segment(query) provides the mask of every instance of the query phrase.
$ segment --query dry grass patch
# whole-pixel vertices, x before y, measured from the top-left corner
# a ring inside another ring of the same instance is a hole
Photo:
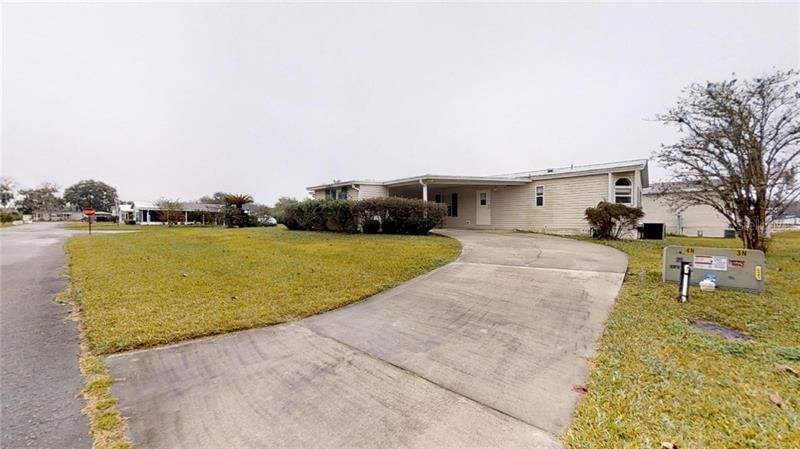
[[[693,287],[690,303],[681,305],[676,302],[677,286],[660,282],[661,250],[664,245],[675,244],[698,246],[738,246],[736,240],[684,238],[670,238],[667,242],[627,241],[606,243],[626,252],[629,258],[629,271],[607,324],[588,384],[588,391],[578,408],[564,442],[571,448],[617,447],[622,448],[660,448],[662,442],[673,442],[680,448],[736,448],[800,447],[800,379],[785,370],[776,369],[775,363],[800,368],[800,232],[776,234],[768,257],[767,279],[769,291],[763,294],[723,291],[704,293]],[[690,328],[691,321],[713,321],[743,332],[753,337],[751,341],[733,341]],[[780,408],[769,398],[776,394],[784,401]]]
[[[141,233],[84,235],[70,239],[69,244],[71,285],[81,291],[79,302],[83,327],[92,354],[99,355],[289,321],[343,306],[405,281],[454,260],[460,252],[460,244],[452,239],[436,236],[351,235],[309,232],[290,232],[281,227],[237,229],[177,227],[173,228],[158,227]]]

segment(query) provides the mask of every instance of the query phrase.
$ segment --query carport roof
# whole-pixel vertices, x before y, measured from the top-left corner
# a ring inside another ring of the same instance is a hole
[[[592,174],[642,170],[642,185],[646,188],[649,184],[647,165],[648,167],[648,159],[631,160],[607,163],[581,165],[532,171],[513,173],[490,176],[456,176],[427,174],[413,177],[395,179],[383,182],[375,181],[362,181],[356,180],[332,183],[313,186],[306,188],[310,191],[355,185],[375,185],[393,187],[417,184],[423,182],[430,184],[469,185],[521,185],[530,183],[534,180],[542,179],[591,175]]]
[[[354,180],[307,187],[310,191],[317,190],[355,185],[376,185],[388,187],[393,187],[418,184],[422,182],[430,184],[438,184],[461,185],[465,184],[474,185],[518,185],[530,183],[530,179],[525,177],[517,178],[512,178],[500,176],[457,176],[424,174],[426,175],[395,179],[383,182]]]

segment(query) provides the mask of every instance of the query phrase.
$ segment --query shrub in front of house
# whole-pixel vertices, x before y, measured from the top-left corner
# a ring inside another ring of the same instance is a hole
[[[0,222],[5,223],[11,223],[15,221],[22,220],[22,216],[17,210],[9,209],[7,210],[0,210]]]
[[[414,199],[395,198],[377,198],[358,201],[340,200],[309,200],[287,206],[282,222],[291,230],[313,230],[343,232],[354,232],[421,235],[440,225],[446,213],[445,205]]]
[[[595,207],[585,209],[585,218],[589,223],[592,229],[592,237],[602,239],[618,239],[636,228],[640,219],[644,217],[644,213],[642,209],[627,206],[623,204],[602,201]]]
[[[380,222],[381,232],[389,234],[400,234],[423,235],[442,223],[443,219],[447,212],[445,205],[421,200],[396,197],[382,197],[358,201],[354,205],[361,226],[369,220],[376,220]]]

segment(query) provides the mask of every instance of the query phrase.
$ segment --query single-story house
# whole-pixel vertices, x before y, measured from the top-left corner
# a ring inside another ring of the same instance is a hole
[[[652,186],[644,189],[642,205],[645,215],[643,222],[648,223],[664,223],[666,233],[670,234],[690,236],[719,237],[734,237],[735,234],[727,219],[710,206],[704,205],[686,205],[676,200],[675,195],[660,193],[663,189],[657,183]]]
[[[56,211],[37,211],[32,214],[32,221],[80,221],[83,217],[83,213],[79,210],[69,207],[64,208],[64,209]]]
[[[220,224],[222,221],[222,205],[218,204],[211,204],[187,202],[188,203],[181,203],[181,212],[183,212],[183,220],[180,224]],[[162,212],[160,206],[156,203],[144,201],[133,201],[130,206],[130,213],[137,225],[160,225],[165,223],[161,221]]]
[[[775,220],[773,226],[776,230],[793,229],[800,229],[800,217],[793,215],[787,214]]]
[[[647,159],[568,167],[490,176],[455,176],[423,175],[386,181],[348,181],[317,185],[306,188],[314,199],[346,199],[359,200],[377,197],[397,197],[416,198],[446,204],[448,211],[443,227],[453,228],[522,230],[561,234],[584,234],[589,232],[589,226],[584,217],[585,208],[596,206],[600,201],[611,201],[641,208],[642,190],[649,186]]]

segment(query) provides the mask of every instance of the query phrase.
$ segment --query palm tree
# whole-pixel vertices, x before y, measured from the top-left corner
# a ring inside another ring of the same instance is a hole
[[[243,205],[253,203],[253,199],[252,196],[244,194],[227,194],[223,197],[226,203],[225,220],[227,227],[244,227],[248,225],[249,221],[249,217],[243,209]]]
[[[252,196],[244,194],[225,194],[224,199],[226,204],[234,206],[240,209],[242,209],[245,204],[253,203],[253,199]]]

